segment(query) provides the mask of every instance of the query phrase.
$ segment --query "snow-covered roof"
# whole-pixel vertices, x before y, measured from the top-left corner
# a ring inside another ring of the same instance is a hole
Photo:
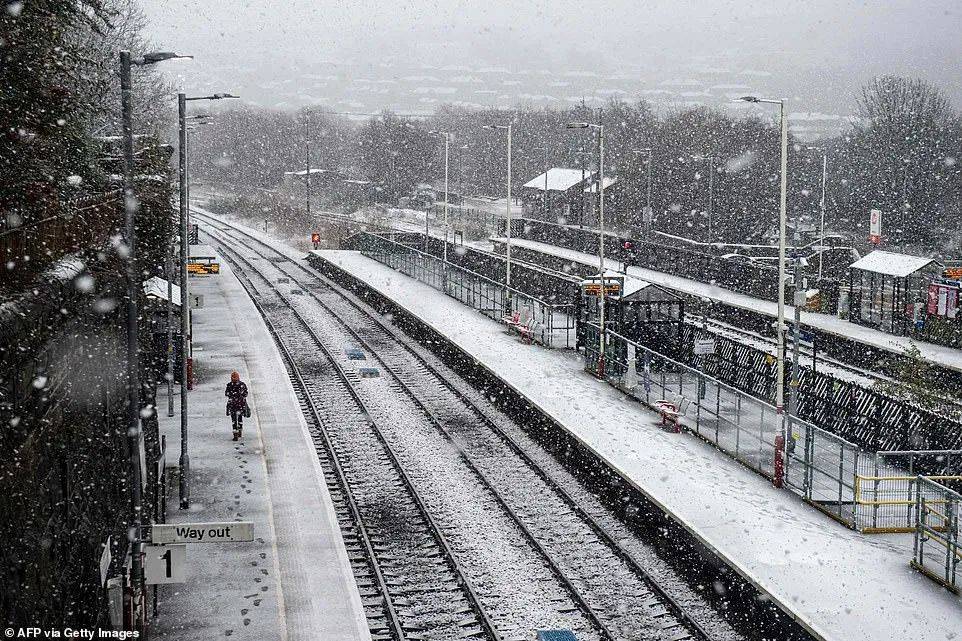
[[[659,295],[664,294],[666,299],[678,299],[675,295],[658,286],[643,279],[624,274],[624,273],[606,269],[604,273],[605,279],[615,280],[620,279],[624,281],[620,298],[625,299],[648,289],[656,290]],[[595,274],[582,281],[581,285],[599,281],[599,274]]]
[[[870,253],[850,265],[850,269],[857,269],[897,277],[905,277],[936,262],[934,259],[878,250]]]
[[[618,178],[606,176],[603,180],[604,184],[604,188],[607,189],[613,185],[618,182]],[[593,182],[583,190],[587,193],[597,193],[597,182]]]
[[[590,179],[593,175],[592,171],[584,170],[584,174],[580,168],[575,169],[567,168],[550,168],[547,172],[543,172],[538,176],[524,184],[523,187],[545,191],[546,178],[545,173],[547,173],[547,191],[565,191],[578,184],[584,179]]]
[[[153,276],[142,284],[145,294],[149,297],[153,297],[162,300],[167,300],[168,281],[157,276]],[[180,306],[180,286],[172,284],[171,291],[174,305]]]

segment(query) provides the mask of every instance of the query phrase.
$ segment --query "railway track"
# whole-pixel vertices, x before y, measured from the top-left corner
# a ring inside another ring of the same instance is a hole
[[[442,499],[428,499],[425,511],[433,514],[453,547],[452,560],[459,557],[480,590],[473,596],[479,610],[490,612],[490,621],[509,638],[524,638],[526,630],[517,609],[530,596],[515,594],[509,599],[493,588],[499,581],[489,564],[478,562],[489,555],[483,547],[498,542],[524,551],[527,571],[537,576],[551,608],[584,638],[619,639],[703,639],[740,638],[712,608],[693,594],[678,601],[652,576],[639,561],[638,546],[624,543],[632,537],[555,462],[508,420],[490,409],[479,395],[454,384],[450,377],[377,316],[316,272],[277,253],[259,240],[215,223],[212,235],[241,271],[256,270],[265,287],[277,288],[271,282],[290,284],[292,295],[279,295],[313,334],[332,364],[344,372],[343,380],[354,386],[355,405],[363,408],[369,431],[378,431],[382,446],[392,451],[397,469],[408,466],[412,486],[430,488],[433,497],[438,482],[450,484],[463,493],[469,491],[483,518],[489,521],[482,547],[457,523],[451,524],[451,506]],[[431,451],[433,461],[417,460],[417,451]],[[341,407],[341,398],[316,413]],[[232,246],[243,246],[254,255],[245,257]],[[363,363],[351,377],[350,363]]]
[[[352,376],[338,366],[319,339],[313,341],[320,351],[313,356],[304,350],[293,351],[289,346],[303,340],[305,333],[316,339],[310,327],[278,296],[278,300],[265,300],[263,289],[256,286],[246,270],[241,272],[241,279],[274,336],[287,363],[288,372],[316,448],[349,555],[372,636],[376,640],[475,638],[500,639],[443,535],[391,449],[386,445],[352,388]],[[420,602],[414,608],[410,596],[416,594]]]

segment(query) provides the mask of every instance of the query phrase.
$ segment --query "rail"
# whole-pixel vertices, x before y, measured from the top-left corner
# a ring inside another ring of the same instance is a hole
[[[956,594],[960,593],[958,570],[962,555],[962,533],[960,533],[960,513],[962,513],[962,495],[946,487],[933,478],[919,475],[916,479],[915,486],[916,516],[912,566]]]
[[[426,284],[471,307],[492,319],[499,321],[525,311],[534,322],[530,325],[533,341],[548,347],[572,347],[575,329],[575,314],[574,305],[570,303],[551,303],[504,284],[411,247],[376,234],[361,232],[360,252],[364,255]]]
[[[245,287],[284,356],[292,375],[292,383],[303,392],[306,405],[319,428],[329,459],[336,467],[339,482],[350,504],[352,515],[364,541],[365,555],[375,571],[396,639],[407,638],[394,600],[399,596],[392,594],[391,582],[382,569],[375,550],[376,542],[368,533],[343,467],[340,463],[338,452],[324,427],[325,423],[312,399],[300,370],[270,317],[255,295],[255,290],[247,275],[248,270],[256,273],[267,282],[268,286],[290,310],[293,316],[331,366],[335,377],[362,411],[365,419],[412,500],[425,521],[464,592],[488,638],[500,641],[501,637],[481,602],[476,589],[456,557],[444,531],[435,521],[421,495],[417,491],[398,457],[372,418],[372,414],[347,374],[318,334],[275,285],[269,282],[248,260],[235,250],[227,250],[226,254],[235,256],[238,263],[244,263],[248,269],[241,270],[247,282]]]
[[[397,348],[409,355],[438,381],[438,385],[450,391],[484,426],[495,434],[541,478],[613,551],[616,556],[622,559],[659,598],[661,603],[651,607],[658,609],[663,607],[699,639],[713,638],[635,559],[633,555],[564,489],[533,459],[517,441],[493,421],[466,395],[451,384],[444,374],[404,341],[397,341]],[[456,441],[445,423],[445,417],[437,415],[420,397],[399,365],[392,364],[384,356],[384,348],[375,341],[371,342],[355,321],[344,317],[320,297],[312,287],[304,287],[304,291],[342,325],[344,330],[360,345],[364,346],[377,362],[382,370],[387,372],[423,412],[430,422],[449,440]],[[536,536],[505,501],[465,448],[460,454],[467,466],[475,472],[499,503],[507,511],[525,536],[544,556],[576,598],[581,600],[581,589],[568,579]],[[386,335],[393,335],[380,317],[372,316],[336,285],[328,284],[341,295],[344,301]],[[582,600],[584,613],[604,631],[606,626],[590,606]],[[298,268],[310,276],[320,278],[315,272],[295,263]],[[269,259],[266,255],[252,248],[258,256]],[[293,278],[293,274],[279,267]]]

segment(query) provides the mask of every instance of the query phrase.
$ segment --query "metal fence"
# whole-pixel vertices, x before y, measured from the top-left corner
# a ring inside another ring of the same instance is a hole
[[[917,480],[920,474],[954,490],[962,489],[962,450],[914,450],[881,452],[862,458],[862,464],[856,472],[855,485],[856,521],[860,530],[869,533],[913,532],[916,528],[917,518],[916,510],[919,491],[925,493],[925,488],[919,488]]]
[[[962,494],[946,487],[930,477],[919,476],[916,480],[915,505],[916,516],[912,566],[958,595],[960,590],[958,572],[959,563],[962,559],[962,532],[960,532],[960,512],[962,512]]]
[[[552,303],[525,293],[431,255],[376,234],[362,232],[357,244],[362,254],[441,291],[487,316],[500,322],[517,315],[527,327],[533,340],[547,347],[573,347],[575,335],[575,318],[573,304]]]
[[[720,381],[704,372],[662,355],[608,329],[604,363],[606,380],[633,397],[658,410],[658,401],[668,401],[678,408],[678,424],[768,478],[777,480],[776,457],[780,455],[776,440],[782,434],[784,415],[778,414],[775,407]],[[806,422],[793,418],[782,480],[785,486],[809,503],[849,526],[854,528],[854,479],[860,454],[857,446]],[[585,323],[585,365],[587,370],[597,375],[599,357],[598,324]]]

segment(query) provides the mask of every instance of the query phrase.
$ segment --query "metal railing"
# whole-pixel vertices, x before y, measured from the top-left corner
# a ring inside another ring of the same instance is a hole
[[[956,594],[960,591],[958,569],[962,556],[962,532],[960,532],[960,512],[962,512],[962,495],[946,487],[930,477],[918,476],[915,483],[916,517],[913,555],[911,565],[927,576],[938,582]]]
[[[605,356],[605,378],[612,384],[658,411],[658,401],[668,401],[678,408],[678,425],[707,441],[750,468],[770,479],[776,479],[777,438],[781,435],[784,415],[778,414],[775,407],[704,373],[656,352],[608,329]],[[858,447],[809,423],[793,418],[783,478],[786,487],[814,506],[850,527],[854,527],[854,477],[860,454]],[[598,324],[585,323],[585,365],[587,370],[598,375]]]
[[[496,321],[502,322],[515,316],[524,319],[533,341],[548,347],[572,347],[574,343],[575,319],[573,304],[567,303],[550,303],[476,273],[377,234],[362,231],[358,245],[362,254],[445,293]]]
[[[917,522],[916,507],[919,490],[917,480],[920,474],[952,489],[962,488],[962,450],[914,450],[879,452],[862,460],[863,464],[856,474],[855,487],[856,520],[860,530],[867,533],[894,533],[915,531]]]

